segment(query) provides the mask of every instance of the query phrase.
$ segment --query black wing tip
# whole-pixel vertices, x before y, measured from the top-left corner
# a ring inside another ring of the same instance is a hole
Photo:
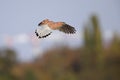
[[[64,27],[64,32],[67,34],[72,34],[76,33],[76,29],[73,27],[67,24],[64,24],[63,29]]]
[[[38,35],[37,30],[35,30],[35,33],[38,38],[39,35],[39,33]]]
[[[44,36],[39,36],[39,38],[45,38],[51,34],[53,32],[50,32],[50,33]]]
[[[45,38],[51,34],[53,32],[51,32],[48,34],[44,36],[39,36],[39,35],[35,29],[35,33],[38,38]]]

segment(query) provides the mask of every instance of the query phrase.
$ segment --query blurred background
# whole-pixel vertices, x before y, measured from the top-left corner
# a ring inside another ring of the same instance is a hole
[[[0,57],[0,80],[120,80],[120,0],[18,0],[0,0]],[[54,21],[62,21],[67,23],[73,26],[77,30],[76,34],[65,34],[58,31],[54,31],[51,35],[46,38],[42,39],[38,39],[35,34],[35,30],[38,26],[37,27],[38,23],[47,18]]]

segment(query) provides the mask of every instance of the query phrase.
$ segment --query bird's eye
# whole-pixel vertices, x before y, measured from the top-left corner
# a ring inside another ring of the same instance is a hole
[[[38,25],[39,26],[43,24],[41,21]]]

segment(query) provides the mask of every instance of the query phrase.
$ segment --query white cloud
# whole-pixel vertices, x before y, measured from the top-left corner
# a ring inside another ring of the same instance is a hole
[[[104,40],[108,40],[112,39],[113,36],[113,32],[109,30],[105,31],[104,31],[102,35],[103,35]]]
[[[15,35],[13,39],[14,39],[14,43],[17,44],[25,44],[29,42],[30,40],[28,39],[30,39],[28,35],[26,34],[17,34],[19,35]]]
[[[53,33],[51,35],[45,39],[46,40],[57,42],[55,41],[59,42],[62,41],[66,42],[72,40],[82,40],[83,38],[83,34],[79,32],[77,32],[74,34],[65,34],[61,32],[58,33],[57,31]]]
[[[69,44],[72,44],[73,42],[76,43],[80,42],[80,44],[82,40],[83,42],[83,32],[82,31],[80,32],[76,32],[76,34],[65,34],[61,32],[56,31],[54,32],[49,36],[45,38],[41,39],[38,39],[35,34],[33,37],[30,37],[30,35],[23,33],[10,36],[12,35],[2,35],[1,37],[3,42],[4,41],[5,43],[6,37],[10,37],[12,40],[12,45],[21,44],[33,43],[32,40],[34,37],[35,39],[34,43],[35,41],[38,45],[39,42],[41,45],[44,44],[48,46],[50,46],[46,44],[53,44],[58,43],[65,42]],[[109,30],[105,31],[103,31],[102,35],[105,41],[106,40],[110,40],[113,36],[113,32]]]

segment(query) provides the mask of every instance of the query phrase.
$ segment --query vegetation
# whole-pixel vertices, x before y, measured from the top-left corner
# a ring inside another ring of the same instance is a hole
[[[39,57],[34,61],[30,63],[18,63],[16,59],[16,53],[15,51],[10,49],[0,50],[0,80],[120,80],[120,38],[119,34],[115,33],[113,39],[108,43],[110,44],[105,44],[103,41],[102,34],[100,29],[100,25],[97,16],[93,15],[90,19],[90,24],[85,26],[84,31],[84,45],[75,49],[72,49],[66,46],[60,47],[54,47],[50,50],[45,52],[43,56],[41,57]]]

